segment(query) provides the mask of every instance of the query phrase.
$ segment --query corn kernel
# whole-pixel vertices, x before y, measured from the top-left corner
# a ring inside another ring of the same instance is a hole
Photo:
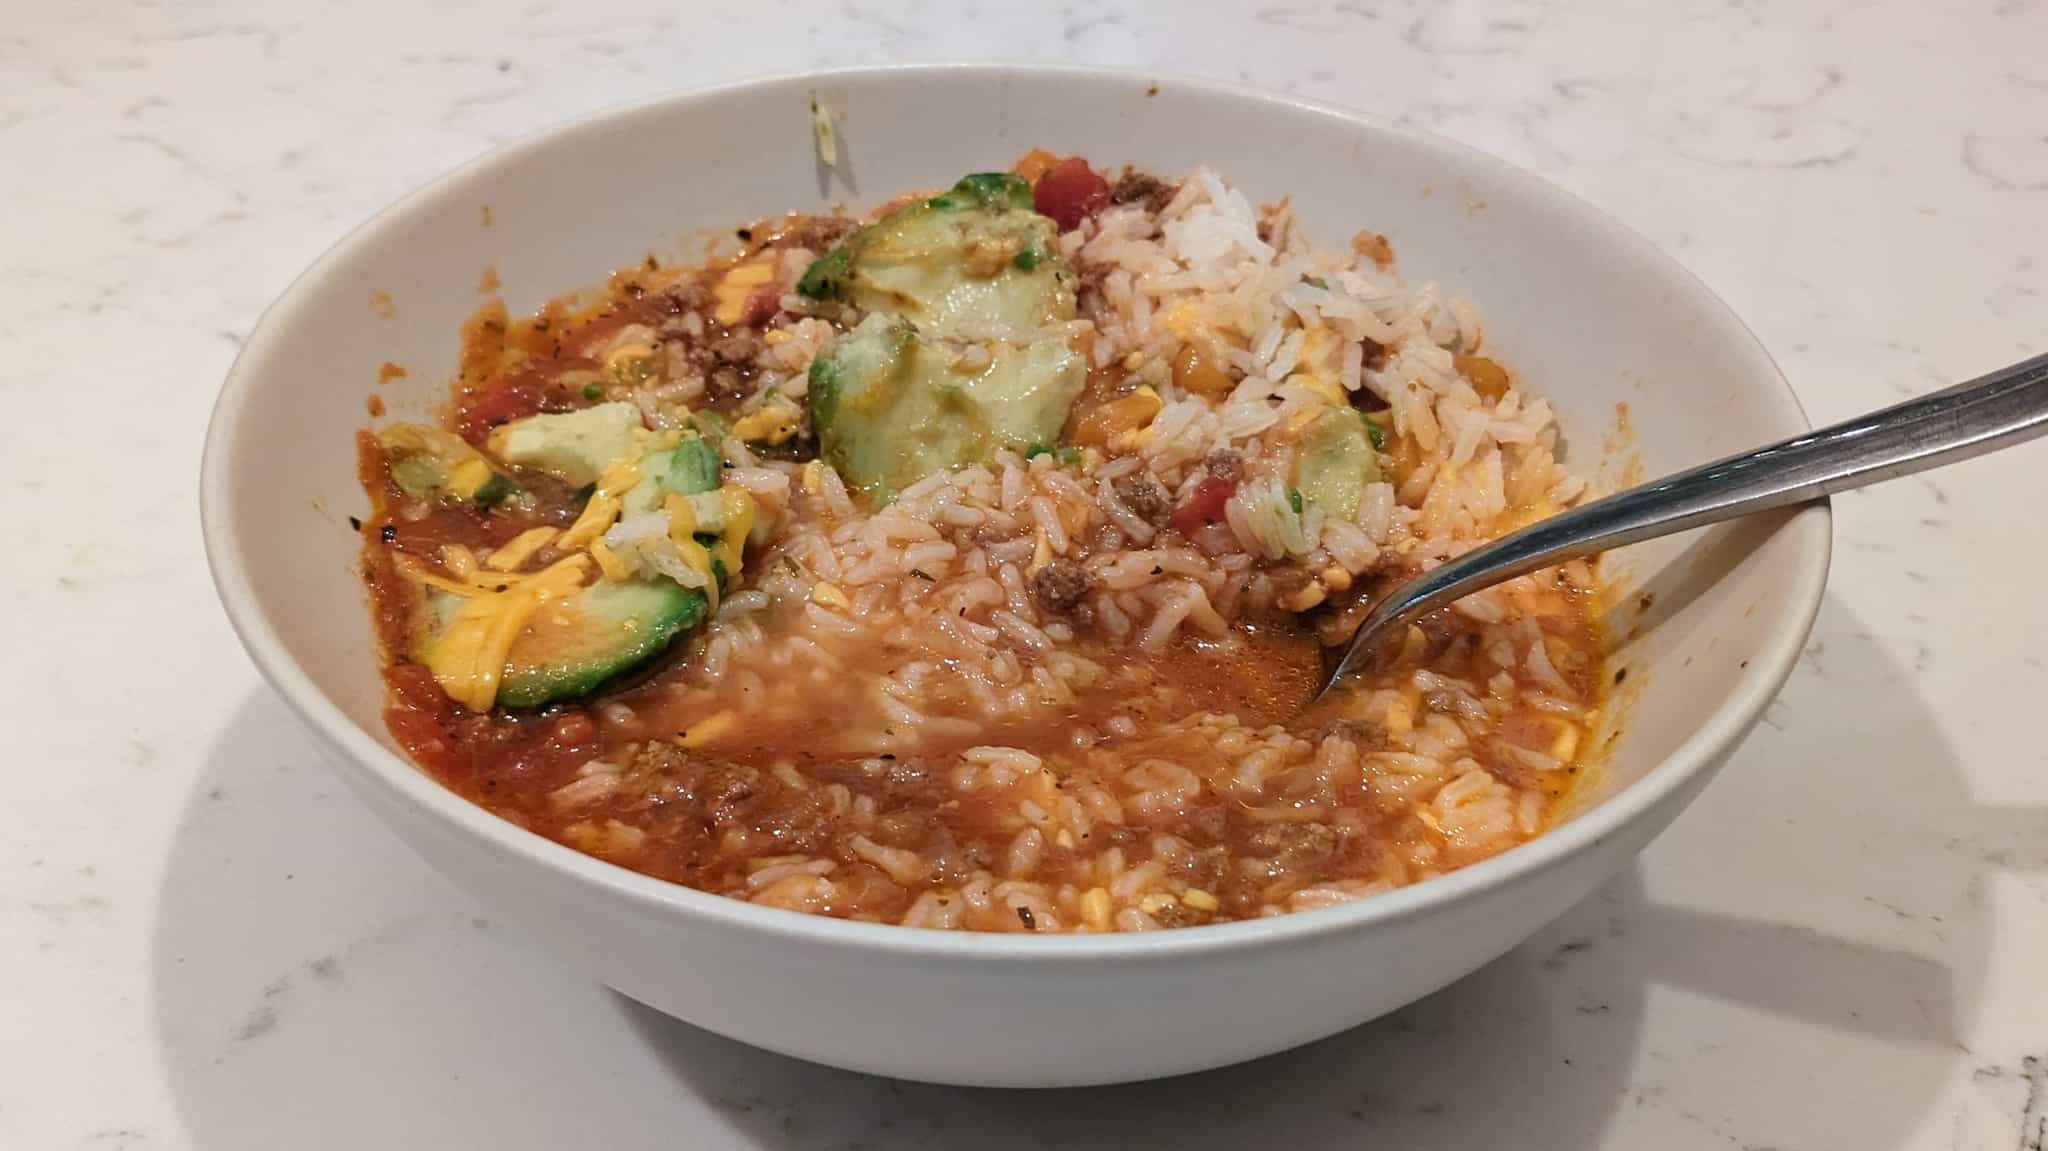
[[[1553,720],[1558,731],[1550,750],[1552,757],[1562,762],[1569,762],[1574,758],[1580,744],[1581,734],[1578,725],[1562,720]]]
[[[843,591],[831,583],[821,581],[813,585],[810,595],[811,600],[821,606],[842,610],[850,608],[850,601]]]
[[[1226,395],[1235,387],[1235,383],[1212,354],[1196,344],[1185,343],[1173,362],[1172,375],[1174,383],[1184,391],[1214,398]],[[1169,321],[1170,325],[1186,339],[1186,332]],[[1184,313],[1185,305],[1175,309],[1175,314]]]
[[[1348,589],[1353,584],[1353,576],[1340,565],[1331,564],[1322,571],[1321,578],[1332,590],[1341,592]]]
[[[1413,732],[1414,706],[1404,695],[1397,696],[1389,703],[1384,721],[1384,725],[1389,733],[1397,737],[1405,737]]]
[[[1319,581],[1312,581],[1299,591],[1289,596],[1283,597],[1279,600],[1280,605],[1287,610],[1295,612],[1307,611],[1323,602],[1327,595],[1327,588]]]
[[[1091,888],[1082,898],[1081,903],[1084,921],[1090,929],[1100,932],[1109,930],[1111,926],[1111,914],[1112,908],[1110,895],[1104,887]]]

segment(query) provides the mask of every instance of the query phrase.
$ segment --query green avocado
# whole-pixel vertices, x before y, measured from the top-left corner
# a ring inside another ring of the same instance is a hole
[[[1056,440],[1086,382],[1086,362],[1063,341],[1044,340],[1025,345],[955,342],[923,338],[909,323],[873,315],[813,361],[809,382],[811,416],[822,454],[846,481],[876,499],[909,486],[925,476],[970,465],[1002,447],[1020,451]]]
[[[704,508],[718,508],[716,495],[698,499],[719,487],[723,465],[717,453],[703,439],[692,436],[671,449],[647,453],[638,464],[639,479],[622,497],[622,513],[628,517],[658,510],[667,494],[690,496],[701,517]]]
[[[959,324],[1000,325],[1026,331],[1073,318],[1076,306],[1072,278],[1059,252],[1055,222],[1031,210],[1031,188],[1019,177],[1002,172],[965,176],[949,192],[901,208],[856,233],[811,266],[799,282],[797,291],[814,298],[844,300],[863,311],[911,320],[922,329],[943,332]]]
[[[702,592],[662,580],[594,583],[561,602],[546,605],[529,620],[510,650],[495,701],[501,707],[528,709],[587,695],[652,661],[704,616],[707,602]],[[447,626],[461,608],[461,597],[429,588],[425,626],[433,631]]]
[[[577,487],[597,481],[608,463],[632,450],[635,431],[643,426],[640,410],[634,403],[619,401],[561,413],[542,413],[509,422],[491,431],[487,444],[492,454],[504,463],[539,468]]]
[[[1327,517],[1347,521],[1357,517],[1366,485],[1380,480],[1379,466],[1365,424],[1350,411],[1331,408],[1307,427],[1298,445],[1293,479],[1305,506],[1321,507]]]
[[[1031,339],[1040,330],[1075,318],[1075,294],[1053,221],[1033,211],[1030,185],[1011,173],[988,173],[965,176],[947,193],[905,206],[855,234],[809,269],[797,289],[814,298],[843,300],[866,314],[859,326],[830,345],[814,360],[809,379],[810,417],[823,456],[849,482],[877,500],[930,474],[975,464],[996,449],[1055,443],[1086,381],[1086,363],[1064,338]]]

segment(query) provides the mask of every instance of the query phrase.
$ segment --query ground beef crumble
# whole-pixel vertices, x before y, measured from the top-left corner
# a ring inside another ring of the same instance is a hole
[[[1079,564],[1067,559],[1057,559],[1050,562],[1031,579],[1030,588],[1033,599],[1041,609],[1054,613],[1066,613],[1075,608],[1093,587],[1094,577]]]

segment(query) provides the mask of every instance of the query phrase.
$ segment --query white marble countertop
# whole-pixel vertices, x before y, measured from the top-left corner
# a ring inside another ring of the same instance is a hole
[[[1786,1148],[2043,1147],[2048,1119],[2048,767],[2034,713],[2045,706],[2047,443],[1839,501],[1835,576],[1804,666],[1727,772],[1638,865],[1512,955],[1410,1009],[1302,1051],[1182,1081],[1050,1095],[940,1089],[861,1078],[759,1053],[658,1017],[574,976],[484,919],[346,796],[245,660],[215,604],[200,553],[194,493],[202,428],[219,380],[263,305],[343,231],[419,181],[533,125],[687,86],[812,65],[1019,56],[1226,76],[1369,109],[1491,150],[1587,197],[1671,248],[1751,321],[1821,421],[1985,370],[2048,344],[2048,7],[2025,0],[1686,0],[1662,5],[1532,0],[1234,6],[1212,3],[722,5],[416,4],[88,3],[18,6],[0,29],[0,397],[0,474],[12,559],[1,571],[0,686],[11,792],[0,810],[0,1146],[14,1148],[1273,1146]]]

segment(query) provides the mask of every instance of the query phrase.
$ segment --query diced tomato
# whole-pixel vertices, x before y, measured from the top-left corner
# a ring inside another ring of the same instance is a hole
[[[452,704],[430,670],[423,665],[409,662],[395,664],[386,670],[384,678],[387,686],[397,706],[394,710],[426,714],[437,719],[445,719],[452,711]]]
[[[459,401],[455,421],[456,431],[470,442],[481,442],[495,426],[540,412],[546,399],[546,391],[539,377],[529,372],[517,372],[494,381],[478,392]]]
[[[1186,500],[1172,512],[1169,521],[1171,527],[1185,534],[1192,533],[1209,523],[1223,520],[1225,505],[1234,493],[1235,482],[1211,476],[1202,480]]]
[[[755,327],[765,323],[780,311],[780,301],[783,293],[781,286],[773,282],[754,287],[744,300],[739,324],[744,327]]]
[[[1079,157],[1070,157],[1050,167],[1037,179],[1033,191],[1034,208],[1040,213],[1054,220],[1061,231],[1070,231],[1108,204],[1109,188],[1107,181]]]
[[[596,733],[595,725],[588,715],[579,710],[568,710],[555,720],[549,732],[549,741],[558,747],[565,748],[577,747],[588,743]]]

